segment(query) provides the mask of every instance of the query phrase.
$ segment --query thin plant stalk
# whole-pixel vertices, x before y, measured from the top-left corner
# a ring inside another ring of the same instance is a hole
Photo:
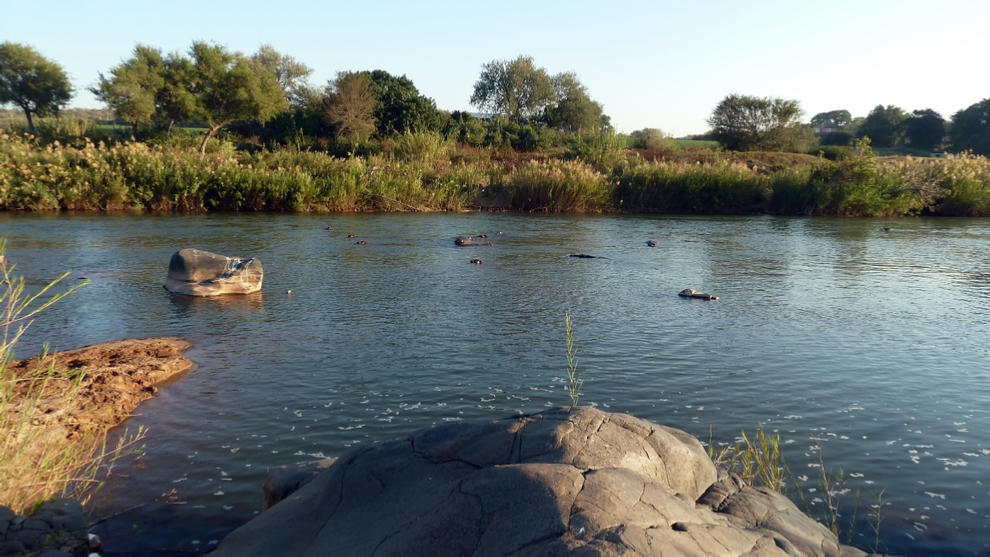
[[[573,329],[570,315],[566,312],[565,317],[567,356],[568,392],[571,399],[572,406],[577,406],[581,395],[581,391],[584,381],[580,378],[577,365],[576,350],[574,346]]]

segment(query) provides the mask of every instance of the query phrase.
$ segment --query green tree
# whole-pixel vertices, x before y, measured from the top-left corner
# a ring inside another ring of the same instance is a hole
[[[847,110],[835,110],[816,114],[810,121],[812,126],[817,126],[832,122],[841,127],[850,125],[852,121],[851,113]]]
[[[377,101],[370,78],[366,72],[338,72],[336,78],[329,83],[325,104],[324,118],[330,125],[334,126],[337,136],[359,143],[367,139],[376,129],[374,111],[377,105]]]
[[[767,97],[765,98],[732,94],[725,97],[715,108],[708,122],[712,127],[713,137],[728,149],[738,151],[760,150],[771,151],[802,151],[807,142],[810,131],[805,129],[800,123],[803,112],[798,101]]]
[[[913,148],[935,151],[941,149],[945,134],[945,120],[939,113],[931,109],[913,111],[912,116],[906,120],[906,136]]]
[[[645,129],[635,131],[630,134],[630,138],[634,139],[634,147],[653,151],[662,150],[671,146],[671,143],[662,130],[654,128],[643,128]]]
[[[469,102],[483,111],[498,115],[504,115],[517,122],[522,123],[542,115],[545,109],[557,101],[553,81],[545,69],[536,67],[531,57],[519,56],[514,61],[496,60],[484,65]]]
[[[200,146],[200,152],[205,153],[207,143],[221,127],[235,121],[265,121],[289,106],[284,91],[272,73],[259,70],[257,66],[239,54],[227,51],[224,47],[195,41],[190,51],[192,58],[192,77],[189,90],[195,100],[193,117],[201,120],[210,127]]]
[[[32,115],[43,117],[49,114],[58,114],[59,110],[67,105],[73,94],[73,89],[63,69],[58,64],[47,59],[29,46],[7,41],[0,45],[0,106],[13,103],[24,111],[31,134],[35,131]]]
[[[118,117],[132,125],[132,136],[137,138],[139,125],[153,121],[157,106],[157,98],[165,84],[165,65],[160,50],[138,44],[135,48],[133,57],[110,70],[108,78],[101,73],[98,84],[89,89],[97,98],[114,110]]]
[[[376,70],[367,74],[377,101],[373,114],[379,136],[387,136],[409,132],[440,131],[442,116],[433,100],[420,94],[411,80],[405,76],[396,77],[383,70]]]
[[[280,53],[270,45],[266,44],[260,47],[257,53],[251,56],[251,61],[261,70],[272,74],[284,91],[287,99],[294,108],[306,103],[309,87],[306,80],[314,71],[291,56]]]
[[[567,72],[555,75],[552,79],[557,103],[546,108],[545,120],[551,127],[570,133],[585,133],[595,131],[600,131],[603,125],[603,108],[601,104],[592,100],[588,94],[587,89],[580,81],[576,74],[572,72]]]
[[[857,137],[870,137],[873,147],[894,147],[901,143],[906,130],[905,122],[909,116],[901,109],[893,105],[886,106],[878,105],[869,113],[857,131]]]
[[[192,91],[193,84],[195,79],[195,69],[192,61],[179,53],[175,52],[166,56],[163,60],[164,66],[163,85],[156,96],[156,110],[153,118],[156,122],[167,123],[166,128],[170,134],[175,121],[187,121],[192,119],[197,107],[197,100]]]
[[[990,156],[990,97],[957,112],[953,115],[949,133],[949,137],[953,148],[956,152],[971,151],[979,155]]]

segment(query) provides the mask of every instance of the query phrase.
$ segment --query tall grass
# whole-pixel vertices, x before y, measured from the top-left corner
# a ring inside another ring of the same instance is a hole
[[[564,212],[587,212],[602,211],[608,207],[611,187],[607,177],[580,161],[554,161],[543,162],[532,161],[506,174],[503,178],[503,187],[508,192],[511,208],[524,211],[557,213]]]
[[[78,371],[58,372],[53,359],[40,358],[38,362],[49,361],[49,365],[39,364],[23,373],[15,373],[11,366],[16,345],[33,319],[41,312],[88,281],[58,293],[48,295],[69,273],[62,275],[33,295],[25,294],[25,279],[11,276],[12,266],[6,265],[4,257],[6,241],[0,237],[0,276],[4,289],[0,304],[0,467],[0,503],[19,512],[27,511],[40,501],[53,497],[73,497],[85,504],[101,483],[98,478],[118,459],[128,454],[133,445],[143,437],[143,430],[132,436],[124,435],[116,446],[108,447],[105,441],[106,428],[98,428],[69,441],[62,422],[70,418],[72,410],[78,407],[84,373]]]
[[[944,159],[878,158],[864,142],[834,160],[798,155],[761,160],[760,153],[736,154],[703,150],[698,157],[643,160],[611,133],[571,138],[564,154],[479,151],[469,153],[438,134],[409,133],[359,155],[351,151],[343,156],[293,145],[273,150],[239,151],[232,141],[216,141],[204,156],[196,151],[196,138],[179,133],[151,138],[148,142],[119,141],[93,142],[63,121],[63,131],[43,139],[21,134],[0,134],[0,210],[139,210],[192,212],[215,211],[407,211],[488,208],[554,212],[605,211],[720,214],[775,213],[789,215],[856,216],[952,215],[990,217],[990,162],[984,157],[965,155]]]

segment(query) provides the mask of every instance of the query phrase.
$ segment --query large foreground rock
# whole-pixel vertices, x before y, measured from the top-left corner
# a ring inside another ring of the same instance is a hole
[[[174,253],[170,261],[168,274],[164,287],[173,293],[195,296],[215,296],[225,294],[248,294],[262,290],[263,270],[260,260],[252,258],[244,259],[229,257],[195,249],[184,249]]]
[[[227,536],[213,556],[475,556],[636,555],[815,556],[864,555],[853,548],[841,548],[830,531],[800,513],[787,499],[771,491],[744,487],[733,476],[719,475],[700,442],[686,433],[621,414],[610,414],[587,408],[559,409],[487,423],[449,424],[419,431],[405,439],[375,443],[351,451],[259,517]]]

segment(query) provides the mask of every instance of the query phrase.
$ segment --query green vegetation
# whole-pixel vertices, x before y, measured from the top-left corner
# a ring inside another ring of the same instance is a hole
[[[570,397],[572,406],[577,406],[580,398],[584,380],[580,378],[580,375],[577,368],[576,351],[574,346],[573,329],[570,315],[566,312],[565,317],[567,356],[568,393]]]
[[[19,512],[26,512],[39,502],[54,497],[74,497],[84,504],[101,484],[98,478],[117,460],[130,454],[134,444],[143,437],[143,430],[132,436],[124,435],[118,445],[109,448],[105,441],[106,428],[98,428],[69,442],[62,422],[77,404],[83,374],[76,370],[69,372],[56,372],[53,359],[48,366],[39,363],[37,367],[16,374],[12,368],[15,347],[33,318],[76,289],[86,285],[88,281],[45,298],[70,273],[65,273],[33,295],[26,295],[24,277],[13,277],[4,257],[6,240],[0,237],[0,277],[4,290],[0,300],[0,503]]]
[[[68,103],[73,93],[71,85],[63,69],[57,64],[45,58],[31,47],[8,41],[0,44],[0,105],[11,104],[18,106],[23,111],[30,131],[34,131],[33,115],[42,116],[56,113]]]
[[[253,150],[239,149],[231,137],[213,141],[205,154],[199,153],[202,135],[179,130],[140,142],[110,140],[95,124],[62,120],[56,126],[38,125],[45,138],[0,134],[0,210],[275,211],[518,210],[548,212],[638,212],[722,214],[768,213],[791,215],[857,216],[947,215],[990,216],[990,162],[984,157],[967,155],[936,159],[876,157],[864,140],[858,146],[819,157],[785,153],[734,153],[697,149],[671,151],[668,156],[651,160],[625,148],[625,141],[610,133],[581,136],[559,151],[527,154],[503,149],[468,147],[434,132],[406,133],[390,141],[350,144],[350,156],[293,147]],[[95,144],[86,133],[105,137]]]
[[[728,149],[736,151],[788,151],[803,152],[812,142],[810,131],[799,122],[803,112],[798,101],[775,98],[764,98],[734,94],[727,96],[717,105],[708,121],[711,126],[714,138]]]

